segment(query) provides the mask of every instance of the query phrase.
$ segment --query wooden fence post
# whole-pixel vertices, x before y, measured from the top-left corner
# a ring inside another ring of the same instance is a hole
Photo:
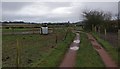
[[[106,33],[106,29],[104,29],[105,35],[106,37],[107,31]]]
[[[19,68],[19,59],[20,61],[19,56],[19,40],[17,38],[17,48],[16,46],[17,50],[17,55],[16,60],[17,64],[17,68]]]
[[[94,25],[92,23],[92,31],[94,31]]]
[[[56,45],[58,41],[57,35],[56,33]]]
[[[34,33],[34,25],[32,29],[33,31],[33,35]]]

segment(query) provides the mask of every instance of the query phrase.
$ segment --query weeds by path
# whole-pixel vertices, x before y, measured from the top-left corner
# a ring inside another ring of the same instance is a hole
[[[116,64],[118,64],[118,49],[111,46],[111,45],[108,41],[104,40],[97,36],[99,35],[96,33],[92,33],[97,40],[103,47],[110,55],[112,58],[112,59],[116,61]]]
[[[84,33],[80,33],[80,38],[81,42],[80,45],[80,49],[78,51],[77,56],[76,67],[104,67],[104,64],[101,59],[99,55],[93,48],[89,40],[88,39],[86,34]]]

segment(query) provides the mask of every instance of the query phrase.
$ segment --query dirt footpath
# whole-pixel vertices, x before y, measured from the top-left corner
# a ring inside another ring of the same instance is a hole
[[[107,52],[106,50],[105,52],[105,50],[95,39],[92,35],[88,33],[87,36],[88,34],[88,39],[90,40],[92,44],[94,49],[98,52],[106,67],[117,67],[117,66],[110,56]]]
[[[76,60],[77,51],[79,48],[80,38],[79,40],[80,36],[77,32],[76,35],[76,36],[74,40],[71,44],[70,47],[65,55],[65,56],[61,64],[60,63],[60,68],[62,69],[64,67],[74,67]]]

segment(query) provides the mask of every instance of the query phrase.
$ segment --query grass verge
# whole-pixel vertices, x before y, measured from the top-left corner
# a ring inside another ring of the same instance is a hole
[[[56,48],[47,56],[42,60],[37,62],[32,65],[32,67],[57,67],[59,65],[63,58],[65,53],[73,39],[75,35],[75,33],[74,35],[71,31],[71,33],[68,33],[67,38],[62,42],[60,42],[58,43]]]
[[[84,33],[80,33],[80,38],[81,42],[80,45],[80,49],[79,49],[77,54],[77,58],[76,61],[77,59],[76,63],[76,67],[104,67],[104,64],[101,59],[98,53],[93,49],[92,45],[88,39],[86,34]]]
[[[5,67],[16,67],[16,62],[17,62],[16,60],[17,56],[17,52],[16,52],[18,49],[16,46],[18,43],[19,49],[19,53],[20,57],[19,55],[20,60],[19,65],[21,67],[29,67],[33,66],[30,64],[33,64],[44,59],[50,54],[51,54],[51,52],[57,48],[57,49],[61,48],[60,49],[62,52],[61,45],[62,47],[65,46],[65,47],[69,45],[66,45],[69,43],[69,39],[72,39],[73,35],[72,33],[68,34],[70,35],[66,37],[68,38],[64,41],[63,41],[66,31],[65,32],[63,28],[61,28],[56,30],[55,29],[54,33],[53,33],[46,35],[35,34],[21,35],[3,35],[2,38],[2,66]],[[57,40],[58,44],[56,46],[56,34],[57,36]],[[51,58],[54,59],[54,58],[55,57]],[[68,40],[68,43],[67,42]]]
[[[104,49],[105,47],[105,50],[109,53],[113,60],[115,60],[116,64],[118,64],[118,49],[117,48],[113,48],[113,46],[111,46],[111,44],[107,41],[100,38],[97,33],[93,32],[95,33],[92,33],[93,35],[97,40],[103,47]]]

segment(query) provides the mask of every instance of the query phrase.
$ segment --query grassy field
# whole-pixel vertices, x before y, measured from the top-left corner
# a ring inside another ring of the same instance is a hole
[[[2,29],[2,33],[9,33],[20,32],[33,31],[40,31],[40,28],[33,28],[35,29],[31,28],[24,28],[18,29],[20,28],[17,28],[13,29]]]
[[[31,66],[36,67],[36,66],[39,67],[58,67],[62,60],[66,51],[69,47],[69,46],[73,39],[75,35],[76,34],[70,33],[68,33],[67,38],[62,42],[58,43],[56,48],[47,56],[42,60],[37,62],[38,63],[36,63]]]
[[[88,39],[86,34],[84,33],[80,33],[80,39],[81,41],[80,45],[80,49],[78,51],[77,56],[76,67],[104,67],[104,64],[101,59],[98,53],[93,49],[92,45]]]
[[[114,61],[115,59],[116,64],[118,64],[118,48],[114,48],[109,42],[100,38],[97,33],[92,33],[97,40],[105,49],[110,55],[111,56]]]
[[[54,33],[46,35],[35,34],[25,35],[3,35],[2,42],[2,61],[3,67],[16,67],[16,61],[17,63],[16,58],[17,52],[16,54],[17,48],[17,39],[18,41],[19,50],[20,58],[19,56],[20,60],[19,65],[21,67],[31,67],[32,65],[36,67],[37,66],[36,65],[39,61],[44,61],[44,60],[48,59],[52,59],[50,62],[50,60],[48,60],[48,66],[54,66],[58,65],[57,62],[60,62],[60,60],[62,56],[63,53],[64,55],[64,51],[68,48],[67,47],[73,38],[75,36],[71,33],[68,33],[67,38],[64,40],[63,40],[66,34],[65,35],[66,31],[62,28],[60,29],[56,29]],[[41,62],[39,63],[41,64],[37,65],[38,66],[44,66],[44,62],[42,62],[42,65]],[[56,35],[57,37],[58,42],[56,45]],[[56,56],[56,58],[53,57]],[[49,58],[48,56],[49,54]],[[56,63],[54,63],[55,61]],[[52,61],[53,60],[53,63]]]

